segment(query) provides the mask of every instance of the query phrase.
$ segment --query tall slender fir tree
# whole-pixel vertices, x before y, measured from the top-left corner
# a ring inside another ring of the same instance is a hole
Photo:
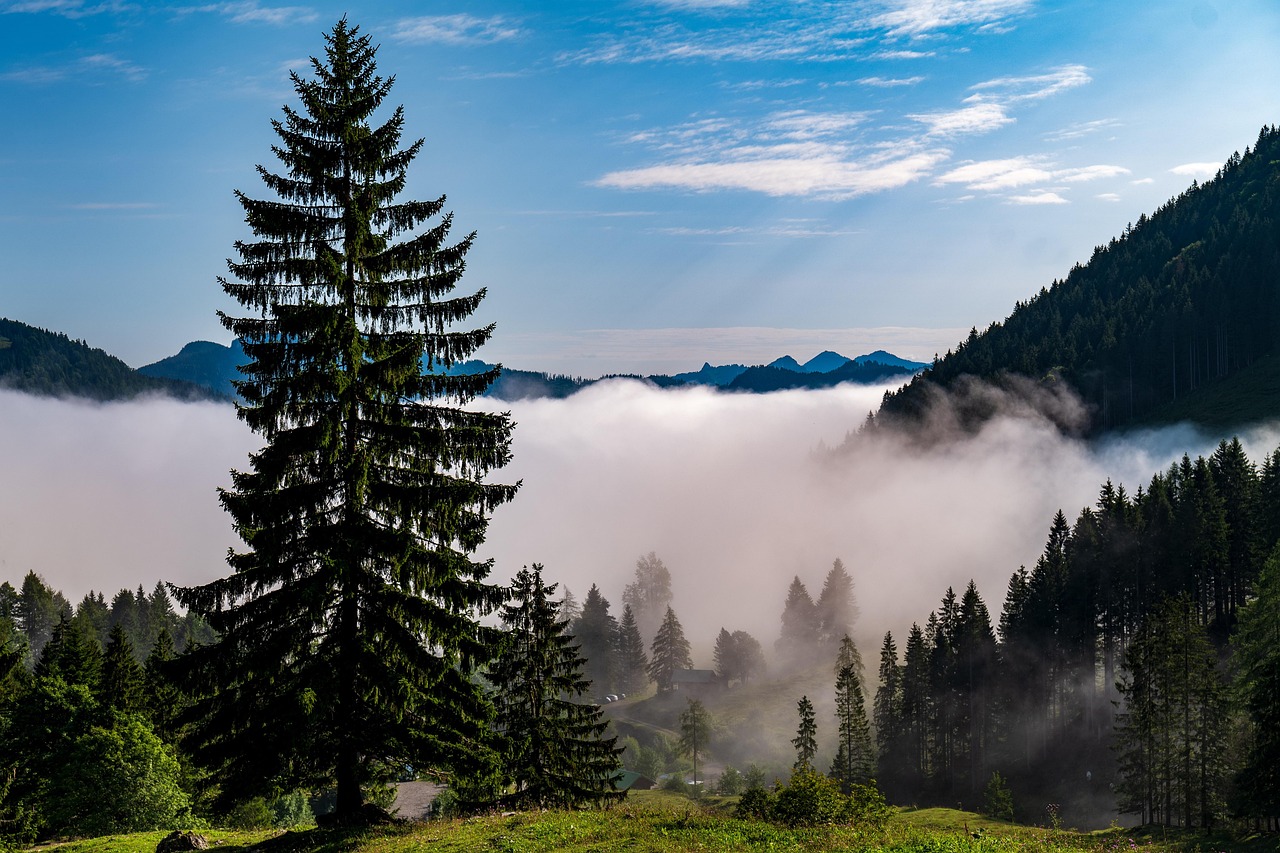
[[[502,608],[502,622],[508,633],[501,653],[489,667],[488,678],[496,687],[497,723],[502,738],[504,771],[515,789],[508,799],[519,808],[569,808],[622,796],[611,782],[619,767],[620,749],[615,747],[616,738],[602,737],[608,724],[598,706],[578,701],[591,686],[583,674],[584,659],[560,619],[554,596],[557,584],[544,584],[541,564],[520,570],[512,583],[513,600]]]
[[[302,786],[336,784],[338,820],[351,819],[362,810],[362,789],[407,762],[424,769],[463,766],[476,754],[487,707],[468,671],[493,656],[501,631],[477,620],[505,602],[505,590],[485,582],[492,565],[470,556],[484,540],[490,511],[515,496],[516,486],[488,483],[485,476],[509,460],[510,417],[462,408],[494,380],[498,369],[465,376],[445,372],[490,338],[492,326],[458,332],[451,327],[474,313],[485,292],[454,296],[475,233],[449,243],[452,220],[443,196],[432,201],[399,200],[422,139],[402,147],[403,109],[398,106],[382,124],[372,123],[394,81],[376,74],[376,46],[343,18],[326,34],[323,58],[311,58],[311,78],[290,73],[302,109],[285,106],[283,119],[273,121],[282,173],[257,168],[273,199],[237,194],[255,239],[238,242],[223,288],[249,315],[220,317],[247,353],[238,414],[266,442],[220,497],[246,547],[228,557],[233,574],[202,586],[174,590],[180,603],[208,619],[219,639],[188,657],[192,682],[207,689],[193,710],[200,721],[187,745],[216,772],[225,799]]]

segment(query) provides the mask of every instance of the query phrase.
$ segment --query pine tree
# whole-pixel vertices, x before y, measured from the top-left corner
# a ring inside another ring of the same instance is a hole
[[[795,663],[803,660],[814,652],[819,640],[819,628],[817,608],[803,583],[796,575],[790,585],[781,619],[782,623],[781,634],[776,646],[777,650],[788,662]]]
[[[651,647],[648,671],[650,677],[657,685],[659,691],[664,692],[671,689],[673,675],[676,670],[692,668],[690,645],[684,636],[682,628],[673,609],[668,606],[663,620],[656,633]]]
[[[798,771],[812,771],[812,762],[817,750],[816,737],[816,723],[814,707],[806,695],[799,700],[797,707],[799,719],[796,736],[791,742],[796,751],[797,758],[794,767]]]
[[[642,637],[630,606],[624,606],[623,617],[618,630],[617,664],[619,689],[624,693],[631,694],[640,692],[649,684],[649,678],[647,673],[648,661]]]
[[[880,779],[891,793],[906,759],[903,749],[904,736],[902,668],[898,660],[898,651],[891,632],[886,632],[880,653],[879,684],[873,703],[873,719],[877,743],[877,760],[876,765]]]
[[[175,742],[177,734],[177,722],[179,715],[186,705],[185,698],[173,681],[171,673],[175,653],[173,640],[168,630],[162,628],[144,664],[143,705],[157,735],[167,742]]]
[[[581,614],[572,627],[572,634],[580,646],[581,653],[585,659],[585,675],[595,694],[601,696],[614,692],[618,671],[619,626],[613,616],[609,613],[610,603],[600,592],[597,586],[593,583],[583,603]]]
[[[515,788],[508,801],[519,808],[571,808],[586,804],[597,804],[623,795],[613,785],[622,749],[615,747],[616,738],[602,737],[608,724],[598,706],[579,701],[590,685],[583,675],[584,660],[559,617],[554,595],[556,584],[545,585],[540,564],[522,569],[512,582],[513,600],[502,608],[502,622],[508,633],[501,653],[489,667],[488,677],[496,689],[497,726],[501,735],[504,771]]]
[[[870,731],[866,715],[864,697],[857,671],[851,662],[840,667],[836,681],[837,752],[830,776],[841,784],[841,791],[847,795],[853,790],[853,786],[865,784],[871,779],[874,771],[874,758]]]
[[[117,624],[111,630],[101,669],[101,677],[97,692],[99,704],[103,707],[122,712],[137,712],[143,708],[144,671],[135,658],[133,647],[121,624]]]
[[[764,671],[765,664],[762,650],[758,641],[745,631],[730,632],[721,627],[714,649],[713,658],[717,672],[726,686],[735,683],[742,684]]]
[[[693,780],[695,795],[700,795],[698,772],[699,755],[704,755],[711,735],[712,725],[711,717],[699,700],[689,697],[686,709],[680,714],[680,735],[678,747],[681,754],[690,756],[693,763]]]
[[[854,583],[840,559],[836,559],[827,575],[815,606],[821,642],[831,646],[840,642],[841,638],[851,633],[858,614],[858,610],[854,596]]]
[[[288,107],[273,124],[283,174],[257,170],[274,198],[258,199],[236,192],[256,239],[239,242],[222,289],[249,311],[246,317],[220,316],[248,356],[238,414],[266,442],[220,496],[247,548],[228,557],[234,574],[203,586],[174,591],[181,604],[207,619],[219,638],[188,656],[190,683],[208,688],[194,709],[200,721],[188,744],[217,775],[224,798],[336,783],[336,818],[350,820],[362,809],[362,788],[408,761],[418,768],[462,768],[479,757],[486,716],[482,693],[468,673],[495,653],[501,631],[477,620],[504,603],[505,589],[484,582],[492,566],[470,556],[483,541],[490,511],[513,497],[517,487],[486,482],[486,475],[509,460],[510,417],[463,408],[496,378],[496,369],[464,376],[445,372],[491,337],[492,329],[452,330],[475,311],[485,292],[454,296],[474,234],[449,244],[452,213],[440,217],[445,201],[398,201],[423,140],[401,147],[403,108],[378,126],[371,123],[395,80],[376,75],[376,46],[343,18],[325,37],[324,56],[310,61],[312,76],[289,75],[302,109]]]
[[[1237,780],[1239,795],[1238,810],[1244,815],[1272,820],[1280,817],[1280,546],[1276,546],[1265,564],[1257,584],[1257,598],[1241,609],[1239,628],[1235,641],[1238,665],[1237,687],[1252,724],[1248,756]]]
[[[654,551],[637,559],[634,581],[625,587],[622,598],[624,605],[631,606],[643,637],[653,636],[662,620],[665,608],[669,606],[673,598],[670,572]]]
[[[42,649],[34,668],[34,675],[40,679],[60,678],[69,685],[82,685],[92,691],[97,689],[101,677],[102,653],[95,638],[87,634],[87,629],[75,623],[65,612],[56,624],[48,641]]]

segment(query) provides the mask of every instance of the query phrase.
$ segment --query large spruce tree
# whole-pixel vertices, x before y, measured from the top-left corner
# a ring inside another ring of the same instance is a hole
[[[206,617],[220,638],[189,657],[194,682],[206,687],[190,746],[217,774],[224,800],[306,785],[336,784],[338,819],[351,818],[362,807],[362,787],[408,761],[417,769],[457,767],[476,754],[486,704],[468,672],[495,651],[501,632],[477,620],[503,603],[505,591],[485,582],[491,565],[470,556],[483,541],[490,511],[512,498],[517,487],[486,482],[486,475],[509,460],[510,417],[463,408],[496,377],[496,370],[461,377],[444,372],[489,339],[492,326],[457,332],[452,325],[472,315],[485,291],[454,296],[474,233],[452,243],[444,196],[431,201],[398,200],[423,140],[401,146],[404,114],[399,106],[380,125],[373,122],[394,81],[376,74],[376,45],[343,19],[325,37],[324,56],[311,59],[311,78],[290,73],[302,109],[285,106],[283,119],[273,121],[282,173],[257,168],[272,198],[236,193],[255,238],[239,242],[222,288],[245,308],[246,316],[220,316],[250,359],[237,388],[244,402],[237,413],[266,443],[220,496],[247,548],[230,554],[231,576],[175,592],[183,605]]]
[[[521,808],[576,807],[623,796],[612,784],[620,765],[616,738],[603,737],[608,724],[598,706],[581,700],[591,684],[583,675],[585,659],[579,656],[579,647],[567,633],[567,622],[559,620],[557,603],[553,600],[556,584],[545,585],[540,564],[520,570],[513,582],[513,601],[502,608],[502,621],[508,633],[502,652],[489,668],[488,677],[496,688],[497,722],[502,737],[504,772],[514,789],[507,797],[508,802]]]

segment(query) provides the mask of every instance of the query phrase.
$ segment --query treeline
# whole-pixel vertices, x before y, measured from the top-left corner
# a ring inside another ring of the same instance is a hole
[[[188,382],[142,375],[117,358],[63,334],[44,330],[0,317],[0,387],[44,396],[74,396],[100,401],[127,399],[146,394],[163,394],[184,399],[208,399],[215,396],[211,391]]]
[[[997,381],[1005,371],[1039,380],[1050,376],[1068,381],[1094,410],[1096,425],[1104,429],[1129,423],[1209,382],[1231,374],[1276,351],[1280,335],[1280,296],[1273,284],[1280,273],[1280,129],[1265,126],[1253,148],[1232,156],[1210,182],[1196,184],[1149,216],[1143,215],[1120,236],[1096,248],[1090,260],[1015,308],[1008,318],[970,336],[900,391],[885,400],[881,413],[899,421],[918,419],[929,405],[929,386],[953,388],[964,375]],[[979,408],[967,414],[978,419],[988,414]]]
[[[901,649],[891,632],[883,638],[873,715],[878,737],[880,782],[897,801],[962,802],[977,808],[993,772],[1008,780],[1023,819],[1037,819],[1045,803],[1056,802],[1080,816],[1106,811],[1113,802],[1147,822],[1209,827],[1230,815],[1273,821],[1280,815],[1280,789],[1273,772],[1245,772],[1272,748],[1259,709],[1275,701],[1274,686],[1262,673],[1276,670],[1280,646],[1252,641],[1253,669],[1240,667],[1242,627],[1267,595],[1266,564],[1274,586],[1277,572],[1265,559],[1280,536],[1280,448],[1256,466],[1236,440],[1222,442],[1209,459],[1184,457],[1133,495],[1107,481],[1095,506],[1083,509],[1072,525],[1060,511],[1053,519],[1044,551],[1031,570],[1020,568],[1009,581],[1003,610],[995,621],[972,581],[960,595],[950,588],[922,626],[913,624]],[[1258,689],[1269,698],[1257,706],[1232,702]]]

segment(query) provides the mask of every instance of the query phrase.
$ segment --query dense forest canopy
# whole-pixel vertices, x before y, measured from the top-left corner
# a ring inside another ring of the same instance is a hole
[[[1067,382],[1091,408],[1091,428],[1104,429],[1129,424],[1220,379],[1244,371],[1280,346],[1280,129],[1265,126],[1253,147],[1231,157],[1212,180],[1196,184],[1149,216],[1143,215],[1119,237],[1097,247],[1089,261],[1016,306],[1010,316],[979,333],[977,329],[898,393],[887,396],[880,412],[886,421],[911,422],[921,419],[930,402],[930,389],[955,389],[964,376],[1002,382],[1002,374],[1015,374],[1044,383]],[[980,404],[965,413],[973,421],[991,414]]]

